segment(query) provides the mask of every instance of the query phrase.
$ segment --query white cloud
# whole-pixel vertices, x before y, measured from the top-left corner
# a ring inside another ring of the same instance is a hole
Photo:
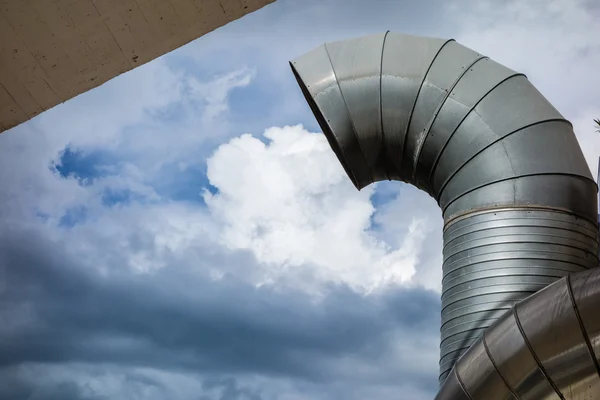
[[[208,252],[210,247],[217,239],[213,233],[218,231],[208,213],[197,206],[164,201],[153,204],[135,203],[124,206],[107,209],[99,207],[93,210],[93,216],[69,229],[60,229],[51,224],[46,225],[47,234],[54,237],[63,243],[72,257],[93,260],[94,267],[106,273],[124,268],[140,273],[151,273],[168,265],[194,265],[199,256],[202,261],[202,254]],[[215,265],[202,272],[217,275],[227,272],[226,266]],[[240,275],[240,279],[247,278]]]
[[[123,132],[125,128],[151,120],[152,114],[182,100],[185,76],[169,67],[162,57],[119,76],[97,88],[59,105],[35,118],[31,122],[37,127],[44,130],[44,133],[53,144],[48,150],[55,152],[61,150],[67,143],[75,147],[87,148],[94,147],[114,147],[119,145],[124,137]]]
[[[200,82],[194,78],[189,78],[189,84],[193,98],[198,98],[200,102],[204,104],[203,115],[203,119],[207,122],[209,122],[229,110],[228,109],[227,99],[230,92],[236,88],[242,88],[248,86],[256,74],[256,71],[244,68],[221,76],[209,82]]]
[[[442,273],[442,234],[443,222],[441,211],[434,199],[424,192],[406,184],[397,182],[388,183],[382,182],[386,185],[399,185],[398,195],[391,200],[385,202],[379,206],[374,218],[381,230],[381,236],[386,238],[392,246],[403,246],[406,241],[417,241],[418,245],[414,249],[418,261],[415,266],[415,273],[410,283],[420,285],[430,290],[441,291]],[[418,220],[418,229],[414,233],[413,228]]]
[[[251,135],[243,135],[221,146],[208,161],[208,176],[211,184],[220,190],[216,195],[205,193],[205,199],[212,214],[222,226],[221,243],[231,249],[251,250],[260,262],[271,265],[270,274],[264,278],[268,281],[275,280],[291,268],[309,265],[315,266],[322,280],[347,283],[355,288],[368,291],[382,284],[408,282],[414,274],[423,237],[423,221],[419,218],[411,218],[407,235],[395,248],[377,239],[369,230],[375,209],[370,201],[374,188],[370,186],[359,193],[351,184],[322,134],[309,133],[301,125],[269,128],[265,132],[266,144]]]

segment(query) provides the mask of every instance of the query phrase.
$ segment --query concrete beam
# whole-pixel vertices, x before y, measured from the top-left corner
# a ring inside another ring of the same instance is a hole
[[[117,76],[181,46],[213,30],[260,8],[275,0],[0,0],[0,132],[11,128],[66,100],[100,85]]]

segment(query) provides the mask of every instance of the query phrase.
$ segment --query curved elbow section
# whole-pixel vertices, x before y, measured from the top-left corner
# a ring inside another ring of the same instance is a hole
[[[351,180],[358,189],[380,180],[401,180],[423,189],[437,200],[447,220],[474,209],[520,205],[545,206],[566,211],[595,222],[597,218],[595,205],[597,189],[570,124],[525,77],[451,40],[418,37],[388,33],[326,44],[291,62],[292,69],[324,133]]]
[[[476,341],[457,363],[452,372],[452,379],[447,379],[436,399],[455,399],[454,391],[471,400],[482,399],[496,400],[507,399],[597,399],[600,394],[600,320],[597,315],[600,302],[600,269],[594,269],[563,278],[519,303],[513,309],[506,313]]]
[[[570,124],[525,77],[454,41],[387,33],[326,44],[291,62],[293,72],[328,141],[349,177],[358,189],[380,180],[399,180],[416,186],[435,198],[443,212],[444,228],[441,343],[440,348],[440,381],[452,386],[459,375],[451,371],[460,357],[472,346],[479,346],[484,332],[499,320],[503,321],[516,304],[561,278],[598,266],[597,188]]]

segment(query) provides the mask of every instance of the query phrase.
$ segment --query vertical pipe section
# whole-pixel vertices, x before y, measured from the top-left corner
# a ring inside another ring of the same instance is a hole
[[[326,44],[291,62],[292,70],[320,126],[347,174],[358,189],[380,180],[401,180],[428,192],[442,208],[445,223],[440,360],[440,382],[444,381],[462,354],[481,340],[483,332],[501,318],[514,318],[506,314],[518,302],[564,276],[598,266],[597,188],[570,124],[537,90],[524,75],[511,70],[454,41],[385,32],[381,34]],[[553,385],[560,388],[565,382],[559,378]],[[528,316],[529,310],[524,306],[518,312]],[[543,332],[533,336],[543,342]],[[539,365],[524,355],[531,366]],[[534,329],[525,323],[522,329]],[[489,351],[498,342],[492,340]]]
[[[598,262],[592,250],[597,247],[597,235],[588,222],[568,213],[536,208],[501,208],[470,213],[447,223],[444,232],[444,257],[443,274],[441,348],[440,371],[442,375],[452,368],[457,358],[466,350],[501,316],[508,311],[519,301],[568,274],[595,267]]]

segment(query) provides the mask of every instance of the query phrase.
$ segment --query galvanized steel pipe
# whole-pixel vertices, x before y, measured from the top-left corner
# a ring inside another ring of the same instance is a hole
[[[503,316],[483,334],[459,360],[436,397],[436,400],[504,400],[508,399],[555,400],[600,400],[600,317],[600,268],[590,270],[567,276],[520,302]]]
[[[578,271],[577,280],[598,264],[597,188],[569,122],[543,96],[527,78],[454,41],[387,33],[325,44],[290,63],[299,84],[326,137],[350,179],[358,189],[380,180],[400,180],[414,185],[433,196],[443,211],[444,225],[440,382],[446,382],[439,399],[453,391],[455,383],[464,394],[466,383],[460,383],[460,368],[452,368],[468,348],[470,357],[490,354],[492,346],[513,346],[515,358],[504,361],[514,376],[507,378],[493,364],[493,376],[507,388],[510,397],[469,396],[464,398],[555,398],[530,396],[531,373],[540,374],[558,398],[576,398],[561,392],[576,374],[578,384],[589,378],[590,364],[594,382],[599,381],[597,357],[580,317],[573,319],[565,295],[565,284],[556,284],[513,308],[519,302],[560,279]],[[552,332],[540,330],[553,324],[582,333],[572,345],[587,351],[588,364],[580,371],[561,371],[550,345]],[[531,370],[514,372],[518,362],[526,359]],[[483,385],[485,378],[470,376],[469,384]],[[565,314],[559,322],[552,320],[560,308]],[[479,393],[488,393],[489,386],[482,385]],[[542,306],[552,304],[547,314]],[[509,379],[518,380],[512,388]]]

